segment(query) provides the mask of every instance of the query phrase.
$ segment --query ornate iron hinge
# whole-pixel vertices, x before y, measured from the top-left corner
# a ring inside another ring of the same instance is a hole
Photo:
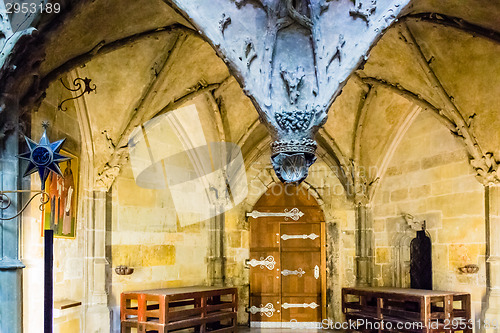
[[[261,303],[260,307],[253,306],[248,309],[248,313],[249,312],[254,315],[258,313],[262,316],[272,317],[275,311],[276,311],[272,303],[267,303],[264,307]]]
[[[286,309],[291,308],[308,308],[315,309],[320,306],[314,302],[310,303],[295,304],[291,303],[284,303],[282,306],[282,308]]]
[[[288,270],[282,270],[281,273],[283,276],[296,275],[299,277],[302,277],[305,273],[306,272],[301,269],[303,268],[299,268],[296,270],[292,270],[294,271]]]
[[[304,213],[302,212],[297,208],[294,208],[289,211],[288,209],[285,209],[284,212],[261,212],[254,210],[253,211],[249,213],[247,211],[246,216],[249,217],[255,218],[266,217],[284,217],[285,219],[290,218],[295,221],[299,220],[300,217],[304,216]]]
[[[253,267],[260,266],[261,269],[265,269],[263,268],[265,267],[270,270],[273,270],[276,264],[276,262],[273,256],[269,256],[264,259],[265,258],[261,257],[260,260],[254,259],[248,260],[248,259],[245,261],[245,265]]]
[[[312,233],[308,235],[305,234],[301,235],[293,235],[283,234],[281,237],[281,239],[285,240],[294,239],[309,239],[314,240],[320,236],[313,233]]]

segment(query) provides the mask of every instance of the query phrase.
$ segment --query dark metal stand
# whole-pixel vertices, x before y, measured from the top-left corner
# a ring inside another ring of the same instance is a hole
[[[44,300],[44,333],[53,333],[53,230],[45,230],[44,233]]]

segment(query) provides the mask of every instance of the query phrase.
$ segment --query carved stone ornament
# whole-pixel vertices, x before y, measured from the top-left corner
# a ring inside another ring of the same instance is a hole
[[[415,231],[420,231],[425,229],[425,220],[420,220],[416,218],[412,215],[407,213],[402,213],[402,216],[405,220],[407,224],[410,228],[411,229]]]
[[[486,186],[500,184],[500,174],[498,174],[498,164],[493,154],[494,153],[487,153],[480,159],[471,159],[470,163],[477,173],[476,178],[482,183]]]
[[[315,136],[318,130],[326,121],[328,109],[340,92],[351,73],[367,59],[369,50],[383,33],[396,19],[409,0],[346,0],[340,1],[320,0],[170,0],[208,40],[228,65],[245,92],[251,99],[274,140],[271,147],[272,164],[279,179],[286,183],[299,183],[307,177],[309,168],[316,160],[315,153],[316,147]]]

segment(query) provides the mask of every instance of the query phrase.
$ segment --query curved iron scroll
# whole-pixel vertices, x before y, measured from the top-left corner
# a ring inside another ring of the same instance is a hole
[[[34,193],[27,202],[15,216],[4,218],[0,216],[0,221],[12,220],[22,214],[23,212],[37,195],[41,195],[40,200],[40,205],[39,207],[40,211],[44,211],[44,205],[49,202],[50,198],[47,192],[43,191],[33,190],[18,190],[14,191],[0,191],[0,211],[6,210],[11,206],[12,202],[10,198],[5,193]]]
[[[272,317],[275,311],[276,311],[272,303],[267,303],[264,307],[261,303],[260,307],[253,306],[248,309],[248,313],[249,312],[254,315],[258,313],[262,316],[264,315],[268,317]]]
[[[86,77],[84,79],[79,77],[73,80],[73,84],[76,88],[71,88],[66,86],[63,81],[62,78],[60,80],[63,86],[68,90],[74,92],[76,92],[82,89],[82,81],[84,85],[83,90],[79,95],[63,100],[58,106],[58,110],[65,111],[67,111],[67,108],[63,108],[63,104],[68,101],[73,100],[79,98],[85,94],[86,93],[90,94],[91,92],[95,92],[96,90],[96,86],[97,85],[89,83],[93,80]]]
[[[248,260],[248,259],[245,261],[245,265],[253,267],[260,266],[261,269],[264,269],[265,266],[268,270],[273,270],[275,266],[276,262],[273,256],[269,256],[264,259],[265,258],[261,257],[260,260],[254,259]]]

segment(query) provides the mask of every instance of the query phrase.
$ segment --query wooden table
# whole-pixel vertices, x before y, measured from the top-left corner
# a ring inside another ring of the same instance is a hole
[[[454,292],[411,289],[376,287],[362,287],[358,288],[342,288],[342,308],[347,320],[361,320],[373,323],[390,322],[390,326],[404,325],[403,329],[399,328],[398,331],[426,332],[451,332],[462,331],[466,333],[472,332],[471,311],[471,303],[470,294],[462,292]],[[387,327],[376,329],[378,331],[391,331]]]
[[[121,293],[121,333],[131,332],[131,328],[136,328],[138,333],[154,332],[165,333],[187,328],[195,328],[197,332],[210,332],[225,333],[237,331],[237,288],[222,288],[194,286],[193,287],[173,288],[126,292]]]

